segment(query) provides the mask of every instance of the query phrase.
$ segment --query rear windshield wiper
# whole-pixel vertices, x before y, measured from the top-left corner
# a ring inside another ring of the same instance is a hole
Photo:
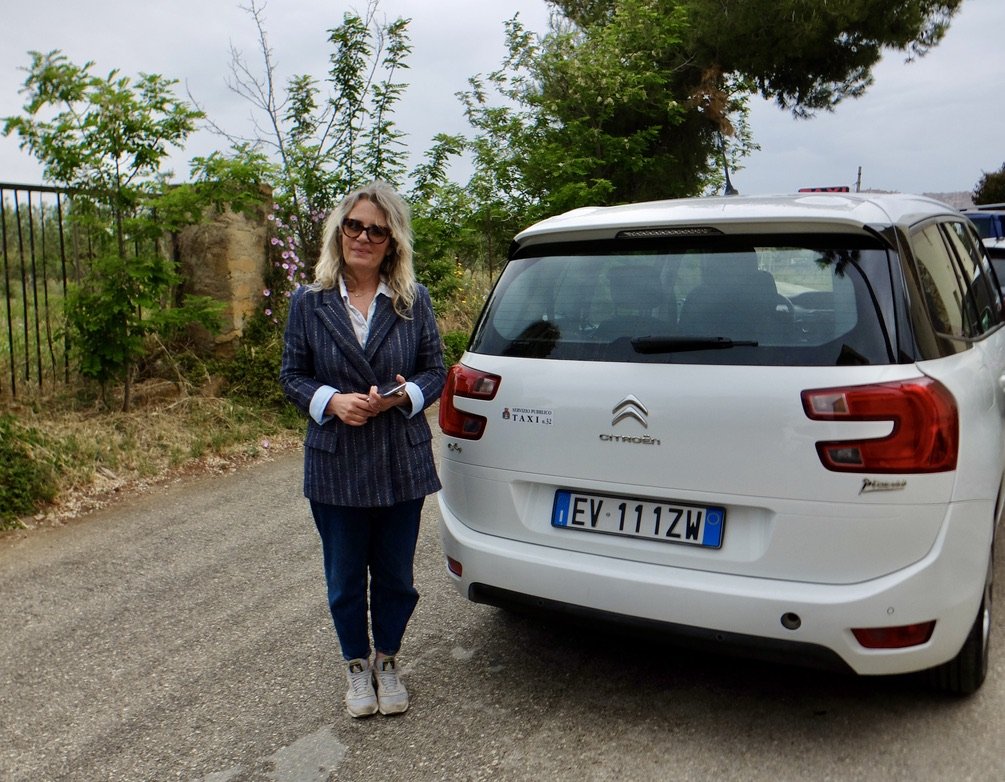
[[[636,352],[642,354],[651,354],[692,351],[726,349],[737,347],[757,347],[759,343],[754,340],[735,340],[725,337],[683,336],[677,337],[651,337],[633,337],[631,344]]]

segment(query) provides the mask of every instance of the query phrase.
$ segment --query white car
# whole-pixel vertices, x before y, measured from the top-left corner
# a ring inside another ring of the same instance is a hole
[[[485,604],[530,606],[657,626],[712,645],[875,675],[929,670],[936,686],[960,694],[977,690],[988,671],[994,537],[1002,511],[1005,468],[1005,330],[997,280],[973,228],[956,210],[930,199],[903,195],[808,194],[778,197],[723,197],[580,209],[541,222],[520,233],[459,364],[451,368],[441,403],[441,536],[448,572],[462,595]]]

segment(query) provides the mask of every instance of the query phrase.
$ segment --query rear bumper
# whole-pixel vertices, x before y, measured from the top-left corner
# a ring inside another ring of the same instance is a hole
[[[786,648],[792,652],[790,662],[821,662],[829,667],[846,667],[861,675],[903,674],[936,666],[957,655],[978,612],[991,544],[991,511],[979,502],[952,505],[935,545],[923,559],[895,573],[860,583],[836,585],[766,579],[655,565],[510,540],[474,531],[452,514],[440,495],[441,537],[444,555],[462,564],[462,577],[447,571],[459,592],[468,599],[498,604],[518,603],[577,614],[596,615],[664,628],[682,637],[750,649],[751,655],[787,659]],[[935,619],[937,624],[929,642],[905,649],[866,649],[857,643],[851,628],[906,625]],[[796,615],[800,621],[796,630],[783,626],[781,617]]]
[[[659,639],[668,637],[674,645],[690,647],[717,653],[733,654],[768,662],[792,664],[847,673],[854,673],[841,657],[825,647],[794,641],[762,638],[728,632],[616,614],[592,608],[522,594],[479,583],[471,583],[467,596],[473,602],[536,613],[559,614],[594,628],[601,623],[635,632],[640,637]]]

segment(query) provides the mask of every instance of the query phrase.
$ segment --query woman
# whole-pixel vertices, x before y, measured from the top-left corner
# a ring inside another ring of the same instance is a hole
[[[346,708],[353,717],[402,713],[409,707],[408,693],[400,678],[396,656],[408,621],[419,598],[413,584],[413,561],[424,497],[440,488],[433,460],[430,429],[422,411],[440,396],[445,376],[441,344],[428,291],[416,282],[412,262],[412,238],[408,205],[389,185],[377,181],[350,194],[327,218],[314,283],[293,293],[287,325],[280,381],[287,397],[308,415],[304,487],[321,540],[329,603],[347,669]],[[372,665],[367,597],[375,656]],[[385,383],[397,387],[380,393]]]

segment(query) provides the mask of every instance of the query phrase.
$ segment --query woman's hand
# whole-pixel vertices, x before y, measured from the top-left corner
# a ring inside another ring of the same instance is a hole
[[[325,409],[325,414],[337,416],[345,424],[353,426],[361,426],[378,413],[370,404],[370,396],[360,393],[336,393],[330,399]]]
[[[411,403],[407,394],[403,392],[399,395],[393,395],[389,397],[381,397],[376,386],[371,386],[368,396],[368,405],[375,415],[405,403]],[[403,376],[399,374],[395,376],[395,383],[402,384],[407,382]]]
[[[379,395],[377,387],[372,385],[368,394],[358,393],[336,393],[330,399],[325,409],[325,414],[337,416],[345,424],[353,426],[362,426],[371,418],[387,410],[402,404],[410,404],[410,400],[407,394],[384,398]],[[398,383],[406,383],[405,378],[399,374],[394,380]]]

